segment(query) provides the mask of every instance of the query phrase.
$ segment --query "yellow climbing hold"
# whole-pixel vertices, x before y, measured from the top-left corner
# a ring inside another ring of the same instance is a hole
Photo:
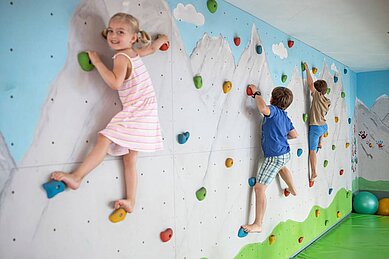
[[[350,143],[346,143],[345,146],[347,148],[349,148]]]
[[[269,244],[272,245],[276,240],[276,236],[274,235],[270,235],[269,238]]]
[[[225,162],[225,166],[228,168],[232,167],[233,165],[233,159],[231,158],[227,158]]]
[[[223,91],[225,94],[229,92],[230,91],[232,87],[232,83],[230,81],[226,81],[225,83],[224,81],[223,87]]]
[[[118,208],[120,209],[116,209],[109,217],[109,220],[114,223],[116,223],[121,221],[125,219],[127,212],[122,208]]]
[[[341,216],[341,212],[339,211],[337,211],[337,218],[340,218]]]
[[[339,121],[339,117],[335,116],[334,120],[335,118],[335,123],[338,123]]]
[[[315,216],[318,217],[320,216],[320,211],[321,210],[317,209],[315,211]]]
[[[323,135],[325,138],[328,137],[328,132],[325,132]]]
[[[315,74],[317,73],[318,69],[316,67],[312,67],[312,73]]]

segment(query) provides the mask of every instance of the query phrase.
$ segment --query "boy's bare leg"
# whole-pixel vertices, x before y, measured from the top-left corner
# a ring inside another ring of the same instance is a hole
[[[98,133],[98,138],[96,143],[94,147],[87,157],[76,170],[70,173],[66,173],[61,171],[57,171],[52,173],[51,178],[58,181],[63,181],[69,188],[74,190],[79,188],[80,185],[83,178],[95,168],[100,164],[105,157],[107,153],[109,145],[112,143],[109,139],[102,135]]]
[[[255,211],[256,213],[254,222],[251,224],[242,226],[245,231],[248,232],[261,232],[262,230],[262,223],[266,208],[266,193],[265,193],[267,186],[260,183],[256,183],[254,187],[256,200],[256,207]]]
[[[136,198],[137,182],[137,175],[136,164],[138,152],[136,151],[130,151],[129,153],[123,156],[124,176],[125,180],[126,194],[126,199],[117,200],[114,205],[115,209],[122,208],[128,212],[129,214],[133,211],[135,203]]]
[[[284,166],[284,168],[283,166],[279,172],[279,173],[281,177],[285,182],[288,186],[287,190],[293,195],[295,196],[296,194],[296,190],[294,185],[293,182],[292,176],[288,168]]]
[[[315,180],[317,176],[316,169],[316,151],[314,150],[310,150],[309,152],[309,156],[311,168],[311,176],[310,181],[315,181]]]

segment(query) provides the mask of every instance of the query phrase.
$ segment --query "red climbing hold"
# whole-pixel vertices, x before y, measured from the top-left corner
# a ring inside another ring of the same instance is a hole
[[[300,237],[298,240],[299,243],[303,243],[302,242],[304,238],[305,237]]]
[[[287,197],[291,194],[290,193],[287,189],[284,189],[284,196]]]
[[[161,52],[162,51],[165,51],[169,49],[169,44],[170,46],[169,42],[164,44],[160,47]]]
[[[249,87],[251,86],[247,86],[246,90],[246,94],[249,96],[252,96],[253,94],[253,92],[251,88]]]
[[[294,41],[292,40],[288,40],[288,47],[291,48],[293,47],[294,43]]]
[[[339,173],[341,175],[343,175],[344,174],[344,170],[342,168]]]
[[[235,38],[234,36],[234,44],[237,46],[239,46],[241,41],[240,37],[236,36]]]
[[[160,233],[160,238],[162,241],[163,242],[168,242],[171,238],[173,234],[173,230],[170,228],[169,228],[164,231]]]
[[[309,183],[309,187],[313,187],[314,185],[314,181],[311,181],[310,179]]]

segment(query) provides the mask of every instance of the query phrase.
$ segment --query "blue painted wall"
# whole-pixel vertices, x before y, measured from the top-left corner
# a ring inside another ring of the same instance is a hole
[[[378,97],[384,94],[389,95],[389,69],[384,71],[379,71],[359,73],[357,75],[357,97],[366,105],[370,108]]]

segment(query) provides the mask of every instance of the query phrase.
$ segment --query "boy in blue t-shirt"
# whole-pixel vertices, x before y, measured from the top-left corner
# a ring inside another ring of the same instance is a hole
[[[296,138],[297,134],[291,121],[284,110],[289,107],[293,100],[293,94],[290,89],[283,87],[277,87],[273,89],[269,107],[265,102],[261,96],[261,94],[254,85],[249,85],[253,93],[253,98],[255,98],[258,109],[264,116],[262,127],[262,148],[264,153],[265,159],[257,175],[257,182],[254,187],[256,200],[255,219],[252,224],[242,226],[246,232],[261,232],[262,228],[262,222],[266,207],[266,196],[265,192],[267,187],[273,180],[278,173],[288,186],[287,191],[296,196],[296,191],[292,179],[291,174],[285,165],[290,159],[290,148],[287,139]]]

